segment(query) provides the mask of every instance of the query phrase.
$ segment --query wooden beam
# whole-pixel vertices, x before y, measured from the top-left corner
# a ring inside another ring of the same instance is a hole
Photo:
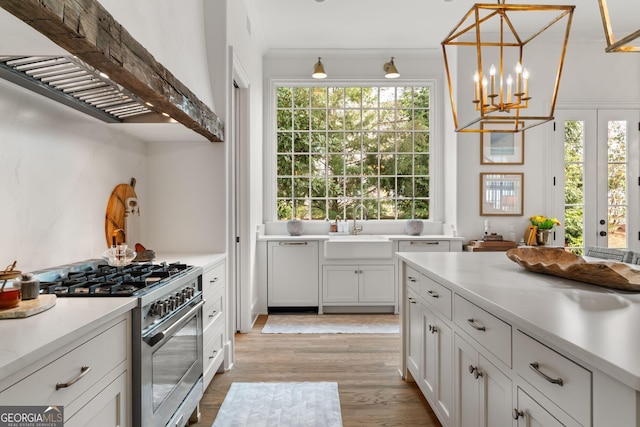
[[[61,47],[90,65],[107,74],[109,78],[145,101],[151,103],[156,111],[167,113],[174,119],[213,142],[224,142],[224,124],[213,111],[161,64],[115,20],[97,0],[0,0],[0,6],[46,36]]]

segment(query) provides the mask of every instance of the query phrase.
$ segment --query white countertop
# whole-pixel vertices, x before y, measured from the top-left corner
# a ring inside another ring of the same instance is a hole
[[[14,319],[0,319],[0,380],[16,372],[47,355],[69,344],[98,327],[133,309],[136,304],[136,299],[132,297],[78,298],[57,298],[56,303],[53,307],[45,311],[29,317]]]
[[[427,270],[427,275],[514,325],[520,326],[538,338],[598,369],[636,390],[640,390],[640,332],[640,293],[617,291],[598,286],[527,271],[506,257],[505,252],[458,252],[454,253],[399,253],[400,257],[416,267]]]
[[[48,310],[26,318],[10,319],[0,319],[0,380],[76,340],[92,330],[133,309],[137,303],[137,299],[133,297],[110,297],[93,298],[70,297],[56,299],[56,304]],[[194,253],[157,253],[153,262],[179,262],[202,267],[205,271],[225,258],[225,254],[215,253],[208,254]]]
[[[227,254],[221,253],[185,253],[157,252],[156,257],[153,261],[154,263],[163,262],[163,261],[168,263],[177,262],[202,267],[205,271],[217,264],[225,258]]]
[[[308,240],[317,240],[321,241],[328,240],[331,236],[327,234],[310,234],[308,235],[295,236],[287,235],[260,235],[257,237],[257,241],[285,241]],[[391,240],[457,240],[464,241],[464,237],[456,237],[445,235],[420,235],[416,236],[404,234],[374,234],[377,235],[382,235],[389,238]],[[359,236],[364,236],[368,234],[363,233]],[[343,235],[349,235],[348,233]]]

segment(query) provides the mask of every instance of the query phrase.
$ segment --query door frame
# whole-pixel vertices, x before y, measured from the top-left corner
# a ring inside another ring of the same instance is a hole
[[[598,192],[606,191],[606,186],[597,183],[597,174],[606,173],[606,166],[597,158],[602,158],[602,154],[598,152],[598,140],[605,138],[607,130],[601,126],[602,121],[611,117],[610,113],[625,111],[635,111],[640,122],[640,103],[600,103],[557,103],[556,108],[556,118],[554,126],[550,128],[551,135],[547,140],[547,151],[552,153],[551,174],[554,178],[554,186],[548,198],[552,212],[564,212],[564,155],[563,146],[557,142],[564,139],[561,126],[555,131],[560,113],[564,119],[579,120],[591,115],[591,121],[585,124],[596,123],[596,129],[585,128],[585,188],[598,188]],[[628,212],[627,249],[634,250],[640,250],[640,212],[640,205],[633,207],[632,202],[639,200],[640,190],[640,151],[638,147],[640,138],[640,123],[630,126],[628,133],[628,151],[629,167],[627,181],[627,200]],[[585,227],[584,246],[592,245],[607,246],[607,237],[600,237],[595,234],[588,239],[587,233],[591,230],[600,231],[598,227],[598,220],[603,212],[596,212],[596,202],[585,198],[584,219]],[[564,240],[558,237],[559,244],[564,245]],[[561,228],[564,237],[564,223]],[[638,238],[633,238],[634,234],[638,234]]]
[[[228,263],[232,286],[229,291],[229,305],[233,314],[229,317],[231,327],[227,329],[229,333],[250,331],[252,325],[251,302],[253,298],[251,294],[250,256],[251,238],[250,226],[249,173],[248,161],[250,126],[250,92],[251,82],[232,46],[229,47],[230,81],[228,87],[230,92],[229,127],[230,139],[229,153],[228,214],[229,221],[228,234]]]

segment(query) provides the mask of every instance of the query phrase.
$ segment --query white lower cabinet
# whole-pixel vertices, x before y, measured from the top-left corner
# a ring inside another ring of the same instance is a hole
[[[267,307],[317,307],[319,298],[318,293],[318,273],[319,269],[318,246],[318,241],[274,241],[268,243],[268,249],[267,260],[268,264],[267,281]]]
[[[506,427],[512,425],[512,383],[508,376],[488,360],[485,356],[456,333],[454,339],[455,356],[455,403],[456,413],[455,418],[455,427]]]
[[[526,387],[530,394],[539,392],[539,396],[533,396],[537,402],[556,418],[561,420],[564,425],[591,426],[592,388],[592,375],[590,371],[553,350],[519,330],[514,333],[514,368],[524,381],[522,387]],[[518,406],[517,410],[522,412],[526,417],[528,413],[526,408]]]
[[[222,364],[224,359],[225,327],[225,315],[224,311],[225,305],[226,273],[226,260],[224,259],[203,272],[202,281],[202,290],[205,301],[203,308],[203,384],[205,390]]]
[[[407,323],[407,330],[405,333],[407,338],[406,359],[408,370],[415,379],[419,379],[420,375],[420,369],[422,357],[423,339],[423,333],[422,328],[423,324],[422,319],[423,305],[418,301],[417,292],[410,289],[408,291],[408,304],[405,305],[406,309]]]
[[[454,401],[453,386],[453,336],[451,327],[431,311],[428,306],[424,306],[422,317],[423,347],[422,371],[419,380],[420,387],[434,407],[433,408],[444,426],[452,426]]]
[[[407,295],[408,301],[406,305],[409,322],[407,322],[408,345],[406,350],[407,364],[410,373],[433,408],[444,427],[449,427],[453,425],[453,405],[454,401],[453,386],[453,339],[452,330],[445,320],[441,319],[428,304],[423,303],[415,290],[409,289]]]
[[[395,304],[395,296],[394,265],[323,265],[323,286],[322,299],[323,305],[340,304],[378,305],[383,304]]]
[[[90,334],[76,340],[65,348],[30,366],[0,382],[0,406],[13,405],[41,406],[58,405],[64,407],[65,426],[102,426],[121,427],[131,425],[131,393],[130,355],[131,349],[131,318],[129,313]]]
[[[513,413],[513,418],[517,420],[517,427],[575,427],[579,426],[576,422],[561,422],[552,415],[546,408],[531,397],[518,386],[517,393],[517,406]]]

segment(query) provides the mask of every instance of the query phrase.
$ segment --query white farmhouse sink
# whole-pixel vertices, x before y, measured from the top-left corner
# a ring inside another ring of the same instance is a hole
[[[362,235],[341,235],[331,236],[324,243],[324,259],[387,259],[392,258],[393,254],[392,247],[393,242],[386,236],[360,234]]]

